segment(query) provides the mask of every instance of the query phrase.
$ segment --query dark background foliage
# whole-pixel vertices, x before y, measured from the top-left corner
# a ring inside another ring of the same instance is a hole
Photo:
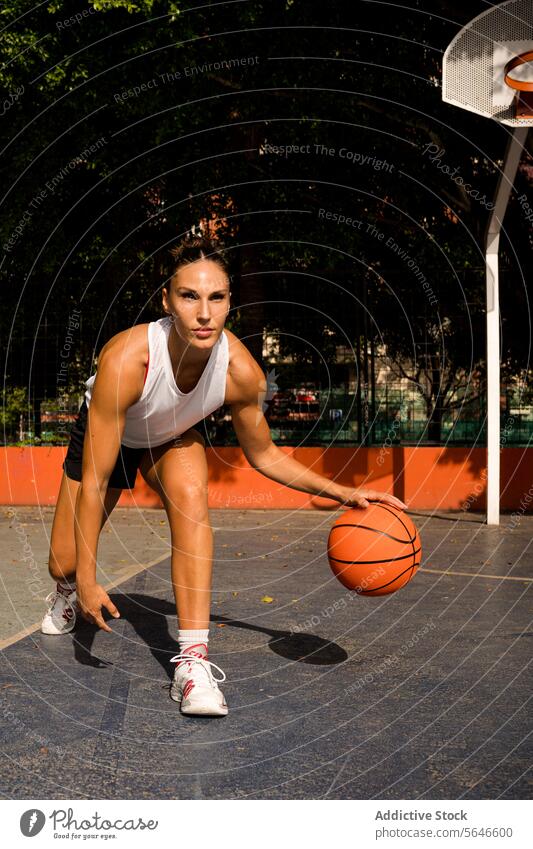
[[[492,199],[509,129],[441,102],[441,55],[457,30],[488,4],[407,0],[401,5],[375,1],[257,0],[201,4],[116,0],[33,4],[27,0],[5,0],[1,10],[2,181],[0,337],[5,356],[4,387],[27,387],[30,402],[57,396],[61,356],[73,309],[81,312],[68,357],[68,389],[75,392],[93,368],[93,356],[110,336],[134,323],[158,317],[165,247],[201,222],[212,221],[231,258],[233,305],[230,324],[260,361],[263,328],[279,333],[281,352],[299,364],[300,376],[322,385],[341,384],[347,377],[335,354],[338,345],[352,346],[356,358],[362,346],[386,344],[388,353],[409,379],[424,383],[429,418],[437,421],[462,380],[483,391],[484,303],[483,236],[489,212],[480,198]],[[513,192],[502,243],[502,364],[507,381],[529,369],[531,277],[524,272],[531,260],[531,229],[515,198],[531,190],[532,161],[525,155]],[[443,151],[441,161],[460,173],[479,195],[474,199],[431,161],[428,144]],[[432,303],[400,252],[414,260],[435,295]],[[299,145],[302,151],[287,156],[269,146]],[[332,214],[353,218],[358,226],[337,223]]]

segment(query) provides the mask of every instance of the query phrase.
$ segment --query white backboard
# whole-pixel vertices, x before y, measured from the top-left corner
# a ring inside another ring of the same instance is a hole
[[[503,70],[507,62],[514,57],[529,50],[533,50],[533,0],[508,0],[490,8],[468,23],[454,38],[445,52],[443,62],[443,101],[512,126],[533,126],[533,119],[515,119],[514,114],[514,103],[517,92],[505,84]],[[530,79],[532,72],[529,64],[512,73],[517,78]]]

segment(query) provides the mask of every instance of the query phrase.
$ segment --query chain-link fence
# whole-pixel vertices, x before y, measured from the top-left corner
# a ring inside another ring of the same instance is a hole
[[[484,393],[474,383],[462,398],[456,398],[438,410],[430,409],[422,392],[406,380],[401,381],[379,380],[367,383],[361,379],[353,389],[348,385],[324,388],[312,381],[291,386],[284,379],[283,363],[267,371],[267,391],[262,405],[274,440],[277,444],[319,446],[335,445],[430,444],[469,446],[486,444],[486,418]],[[2,409],[3,444],[65,445],[68,441],[69,432],[82,400],[82,393],[55,398],[34,399],[23,388],[4,389]],[[527,446],[533,438],[533,404],[524,389],[531,383],[524,381],[503,387],[501,395],[501,446]],[[200,425],[212,445],[236,445],[237,441],[232,427],[230,409],[223,406]]]

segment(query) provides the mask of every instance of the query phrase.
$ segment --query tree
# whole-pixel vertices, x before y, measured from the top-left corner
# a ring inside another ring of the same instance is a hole
[[[17,437],[21,441],[24,437],[24,423],[28,421],[29,406],[28,405],[28,398],[26,389],[21,387],[15,387],[2,389],[2,401],[0,409],[0,422],[2,429],[4,443],[5,442]]]
[[[442,103],[439,91],[441,52],[459,27],[484,7],[482,0],[465,7],[446,0],[435,17],[429,0],[388,8],[385,22],[382,4],[274,0],[188,9],[180,2],[97,0],[69,7],[55,0],[33,7],[25,0],[7,0],[0,12],[5,29],[0,84],[6,105],[0,173],[3,187],[0,253],[5,308],[0,317],[0,337],[7,354],[5,371],[13,385],[29,384],[36,400],[56,394],[59,357],[72,309],[80,309],[82,325],[69,366],[69,378],[79,385],[87,376],[94,355],[113,332],[160,315],[161,256],[168,244],[201,222],[214,228],[226,244],[235,269],[233,328],[247,339],[260,360],[262,330],[282,329],[284,349],[312,369],[333,369],[337,344],[351,344],[356,352],[365,327],[369,345],[386,338],[391,355],[404,358],[413,333],[432,369],[443,368],[442,388],[451,368],[459,376],[483,365],[482,337],[462,339],[477,323],[482,304],[483,276],[480,246],[488,211],[479,198],[492,196],[505,139],[503,128]],[[504,358],[510,373],[524,366],[527,330],[522,335],[504,332]],[[530,235],[521,222],[516,243],[504,245],[511,274],[531,256]],[[505,322],[525,306],[528,280],[507,293]],[[417,310],[426,293],[404,258],[409,254],[437,294],[438,302]],[[477,190],[476,198],[438,166],[445,162]],[[526,187],[532,178],[524,171],[519,178]],[[414,357],[412,377],[421,363]]]

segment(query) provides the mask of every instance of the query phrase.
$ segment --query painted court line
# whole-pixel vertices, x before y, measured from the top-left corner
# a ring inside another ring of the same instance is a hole
[[[465,576],[497,580],[506,580],[526,582],[526,583],[533,582],[533,578],[514,576],[495,575],[479,573],[473,573],[460,571],[440,570],[424,567],[420,567],[419,572],[428,572],[437,574]]]
[[[533,578],[515,576],[495,575],[458,571],[440,570],[424,567],[420,567],[418,571],[436,574],[455,576],[462,576],[496,580],[517,581],[528,583],[533,583]],[[120,579],[104,585],[104,589],[107,591],[121,585],[135,575],[162,562],[168,558],[168,554],[160,557],[155,560],[143,565],[133,565],[129,567],[125,567],[125,571],[122,575]],[[22,639],[40,628],[40,621],[23,629],[10,637],[0,641],[0,651]]]
[[[124,567],[124,571],[121,571],[121,577],[117,580],[111,582],[104,585],[104,589],[107,591],[121,585],[132,577],[141,572],[162,562],[170,556],[166,554],[146,564],[134,564]],[[39,629],[41,621],[30,625],[13,635],[1,641],[0,642],[0,650],[4,649],[20,640]]]

